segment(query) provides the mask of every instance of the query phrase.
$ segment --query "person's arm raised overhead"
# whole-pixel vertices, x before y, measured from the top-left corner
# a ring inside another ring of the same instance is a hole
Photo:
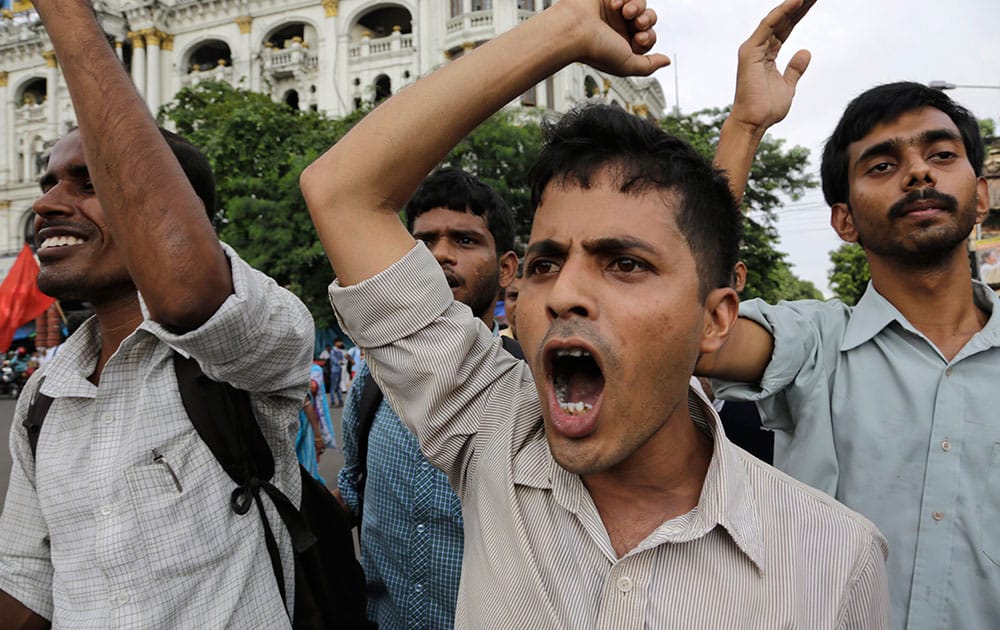
[[[722,128],[715,158],[715,165],[726,172],[730,181],[730,189],[737,202],[742,199],[752,162],[759,144],[768,128],[784,119],[790,108],[798,81],[809,65],[810,53],[806,50],[799,50],[792,57],[783,73],[776,67],[777,54],[797,23],[817,0],[785,0],[763,19],[752,34],[739,48],[737,78],[733,107]]]
[[[385,269],[412,248],[413,240],[396,215],[428,172],[473,128],[534,84],[572,62],[580,61],[610,73],[622,75],[647,75],[670,62],[664,55],[645,55],[655,42],[656,13],[645,8],[645,0],[562,0],[545,11],[396,94],[364,118],[354,129],[303,172],[300,184],[318,234],[342,285],[355,284]]]
[[[115,240],[135,284],[145,300],[152,319],[176,331],[192,330],[205,322],[233,291],[228,263],[202,203],[161,134],[145,103],[140,98],[98,23],[89,0],[33,0],[63,69],[76,114],[90,176]]]

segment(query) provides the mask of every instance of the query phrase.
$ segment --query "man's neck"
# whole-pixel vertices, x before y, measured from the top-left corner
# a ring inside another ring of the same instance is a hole
[[[128,294],[94,305],[101,336],[101,350],[94,373],[88,379],[93,383],[98,386],[103,368],[125,338],[133,332],[142,322],[143,318],[137,295],[134,291]]]
[[[691,419],[685,398],[668,422],[641,447],[624,461],[612,468],[595,474],[583,476],[582,480],[600,514],[617,555],[621,557],[636,546],[664,522],[691,511],[698,503],[712,455],[713,444],[711,438],[698,429]]]
[[[963,242],[942,264],[924,268],[900,265],[897,261],[872,255],[868,256],[874,288],[887,300],[918,330],[926,336],[940,351],[949,362],[975,334],[982,329],[988,319],[988,314],[974,304],[970,267]]]

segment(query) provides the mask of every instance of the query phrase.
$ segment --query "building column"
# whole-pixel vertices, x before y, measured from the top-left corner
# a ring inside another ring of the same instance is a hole
[[[21,182],[31,182],[34,174],[34,158],[33,153],[34,143],[29,134],[23,137],[26,141],[24,145],[24,150],[22,154],[22,173]]]
[[[238,26],[240,35],[237,45],[237,51],[232,49],[234,80],[238,85],[240,77],[245,77],[249,89],[255,91],[259,90],[258,68],[255,68],[254,55],[251,49],[252,16],[242,16],[235,19]]]
[[[49,140],[55,140],[59,134],[58,107],[58,84],[59,80],[58,71],[58,62],[54,51],[45,51],[41,53],[46,62],[46,129]]]
[[[116,36],[114,44],[115,51],[119,61],[123,61],[123,41],[117,38]]]
[[[154,115],[160,105],[161,96],[160,58],[161,33],[154,29],[147,29],[142,32],[146,46],[146,63],[147,67],[146,86],[146,104]]]
[[[8,108],[9,76],[6,71],[0,71],[0,145],[7,147],[12,147],[14,143],[14,130],[13,119],[8,117]],[[5,148],[0,152],[0,185],[10,184],[9,167],[11,166],[9,149]]]
[[[143,36],[139,33],[135,32],[129,32],[128,35],[132,45],[131,73],[133,82],[141,97],[145,98],[146,80],[146,67],[145,44]]]
[[[0,91],[6,92],[2,105],[5,111],[5,119],[8,123],[3,127],[7,130],[6,151],[6,163],[8,171],[7,182],[12,183],[16,182],[17,167],[16,163],[17,157],[17,137],[15,128],[16,124],[16,114],[13,91],[7,86]]]

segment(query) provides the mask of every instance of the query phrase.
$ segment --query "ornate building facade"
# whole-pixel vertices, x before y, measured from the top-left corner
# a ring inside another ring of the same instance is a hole
[[[97,0],[94,5],[109,40],[153,113],[183,87],[211,78],[265,93],[296,108],[319,110],[339,117],[364,104],[375,102],[546,8],[552,0]],[[18,252],[32,224],[30,206],[37,194],[37,180],[53,142],[76,124],[64,79],[43,28],[26,0],[13,0],[0,15],[0,256]],[[660,117],[664,112],[664,94],[654,79],[621,79],[577,63],[528,91],[510,106],[540,107],[562,112],[588,99],[600,99],[641,115]],[[0,278],[8,267],[0,260]]]

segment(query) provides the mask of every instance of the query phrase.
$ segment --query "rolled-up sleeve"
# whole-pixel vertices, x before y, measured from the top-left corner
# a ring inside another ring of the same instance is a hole
[[[368,366],[391,404],[418,439],[425,455],[435,466],[447,473],[460,497],[463,474],[473,455],[471,435],[485,434],[510,419],[511,400],[526,375],[530,386],[530,374],[525,365],[504,351],[500,342],[466,306],[455,301],[435,259],[421,242],[405,256],[380,274],[347,288],[334,281],[330,288],[331,302],[343,329],[365,350]],[[491,401],[505,401],[505,409],[498,403],[488,412]]]

